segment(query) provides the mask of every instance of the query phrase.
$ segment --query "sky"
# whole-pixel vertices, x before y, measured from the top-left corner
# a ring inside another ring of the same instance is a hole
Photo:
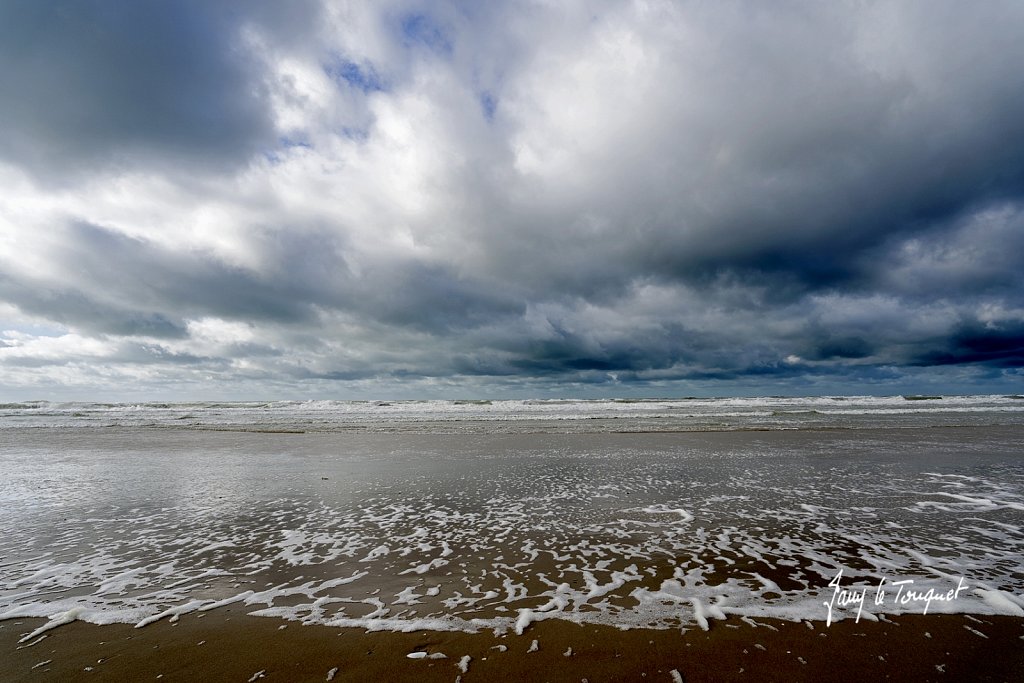
[[[1014,0],[708,2],[521,0],[516,2],[101,0],[11,0],[0,4],[0,400],[136,400],[777,395],[1023,392],[1024,369],[1024,3]]]

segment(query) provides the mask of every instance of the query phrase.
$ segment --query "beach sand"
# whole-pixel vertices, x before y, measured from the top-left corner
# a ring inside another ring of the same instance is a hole
[[[164,620],[141,629],[125,625],[99,626],[78,622],[58,627],[29,648],[17,640],[45,622],[39,619],[0,621],[0,680],[11,682],[32,681],[326,681],[334,669],[333,681],[461,681],[673,681],[675,670],[682,681],[853,681],[876,680],[921,681],[1024,681],[1024,618],[951,615],[906,615],[879,622],[845,620],[832,624],[759,620],[756,627],[737,620],[714,623],[710,630],[626,630],[550,620],[533,625],[522,634],[419,632],[409,633],[367,632],[254,617],[226,608],[202,615],[184,615],[176,624]],[[446,654],[446,659],[409,659],[409,652]],[[471,657],[464,673],[459,665],[466,654]],[[534,640],[539,649],[529,653]]]

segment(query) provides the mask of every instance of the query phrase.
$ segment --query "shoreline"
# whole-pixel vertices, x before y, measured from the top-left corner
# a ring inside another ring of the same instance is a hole
[[[131,426],[90,433],[58,427],[18,433],[3,450],[5,612],[86,616],[68,608],[166,617],[147,625],[66,623],[19,643],[49,621],[30,617],[0,620],[0,681],[110,680],[303,681],[347,680],[430,681],[677,681],[750,680],[1024,680],[1024,617],[1020,593],[1021,492],[1020,426],[932,432],[880,428],[841,434],[797,431],[667,434],[456,435],[360,434],[255,435],[180,431],[172,435]],[[357,619],[490,618],[498,615],[526,629],[521,635],[432,631],[367,633]],[[893,586],[884,605],[902,613],[856,624],[847,599],[885,579]],[[957,575],[972,588],[949,613],[946,602],[895,608],[898,582],[957,596]],[[741,610],[699,629],[719,603]],[[825,624],[830,597],[845,619]],[[587,612],[611,626],[573,622]],[[301,625],[339,617],[333,624]]]
[[[508,634],[418,631],[409,633],[369,632],[255,617],[227,608],[202,615],[186,614],[176,622],[163,620],[140,629],[124,624],[98,626],[76,621],[54,629],[30,646],[17,641],[46,621],[40,618],[0,621],[0,679],[7,681],[109,680],[212,681],[319,681],[347,681],[488,681],[501,679],[531,681],[674,681],[673,670],[686,682],[806,680],[1003,681],[1024,679],[1024,618],[962,615],[904,615],[875,622],[844,620],[831,624],[760,619],[757,624],[718,622],[709,630],[625,630],[553,620],[535,623],[521,635]],[[424,651],[428,656],[414,660],[406,655]],[[439,652],[446,658],[429,658]]]

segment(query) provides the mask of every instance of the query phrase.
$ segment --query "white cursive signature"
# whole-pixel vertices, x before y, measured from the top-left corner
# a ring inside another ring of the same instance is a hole
[[[927,613],[932,602],[951,602],[959,597],[960,592],[968,588],[964,583],[964,578],[960,577],[956,588],[937,592],[935,588],[929,588],[925,591],[909,588],[915,580],[907,579],[890,583],[897,589],[892,603],[901,606],[916,603],[924,603],[923,615]],[[849,608],[853,605],[857,606],[856,622],[858,623],[865,603],[868,586],[843,588],[841,584],[843,571],[839,570],[836,575],[828,584],[833,590],[830,600],[823,603],[827,609],[827,626],[831,625],[834,608]],[[875,605],[881,606],[885,604],[887,592],[882,587],[887,583],[884,576],[876,588],[873,601]]]

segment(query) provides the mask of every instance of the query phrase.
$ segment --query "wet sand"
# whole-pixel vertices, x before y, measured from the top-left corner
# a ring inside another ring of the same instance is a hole
[[[418,632],[412,633],[371,633],[255,617],[227,608],[202,615],[184,615],[176,624],[165,620],[138,630],[128,625],[97,626],[78,621],[52,630],[32,647],[19,646],[18,640],[45,622],[40,619],[0,621],[0,680],[12,683],[24,681],[326,681],[334,669],[333,681],[474,681],[673,681],[675,670],[682,681],[853,681],[876,680],[923,681],[1024,681],[1024,619],[1011,617],[933,616],[906,615],[879,622],[854,622],[851,618],[831,625],[759,620],[757,628],[736,620],[713,623],[711,630],[628,630],[551,621],[534,624],[523,634]],[[409,659],[406,654],[419,651],[446,654],[446,659]],[[471,656],[465,674],[458,666],[465,654]],[[539,649],[528,653],[535,639]]]
[[[260,434],[133,429],[7,431],[0,447],[0,614],[0,681],[325,681],[333,669],[335,681],[699,681],[1024,680],[1024,625],[1020,565],[1024,479],[1020,427],[630,435]],[[824,623],[830,581],[842,568],[844,587],[914,579],[919,587],[953,588],[961,576],[970,587],[953,603],[897,607],[891,597],[878,612],[906,612],[880,621]],[[401,629],[422,618],[446,626],[483,618],[509,633],[365,632],[360,626]],[[19,614],[66,614],[70,608],[108,626],[73,621],[22,644],[20,640],[48,622]],[[696,623],[721,603],[729,614],[703,632]],[[134,629],[170,607],[189,613]],[[409,659],[410,652],[444,653],[445,659]],[[642,626],[628,631],[571,620]],[[553,607],[564,619],[532,620]],[[811,622],[767,620],[762,614]]]

